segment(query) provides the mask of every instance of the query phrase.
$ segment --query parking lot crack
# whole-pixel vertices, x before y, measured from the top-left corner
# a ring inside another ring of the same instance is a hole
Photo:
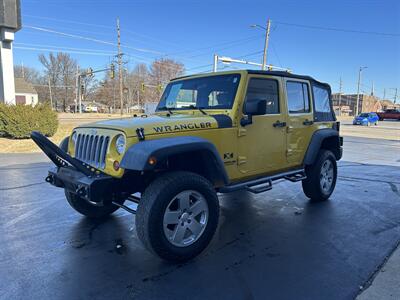
[[[45,184],[46,182],[43,181],[43,182],[32,183],[30,184],[18,186],[12,187],[0,188],[0,191],[14,190],[17,189],[29,187],[37,185]]]

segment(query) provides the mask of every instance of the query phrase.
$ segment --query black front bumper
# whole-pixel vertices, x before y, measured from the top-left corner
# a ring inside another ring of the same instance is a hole
[[[63,188],[83,198],[93,202],[99,202],[106,197],[103,196],[112,193],[113,181],[116,180],[112,177],[104,174],[100,174],[92,176],[88,176],[76,170],[72,167],[55,167],[49,171],[46,181],[57,187]]]
[[[112,194],[112,190],[113,184],[116,179],[97,170],[72,157],[53,143],[39,132],[32,132],[31,137],[33,140],[53,162],[57,166],[50,170],[48,176],[46,177],[46,181],[57,187],[61,187],[90,201],[95,202],[100,202],[105,198],[110,198],[104,196]]]

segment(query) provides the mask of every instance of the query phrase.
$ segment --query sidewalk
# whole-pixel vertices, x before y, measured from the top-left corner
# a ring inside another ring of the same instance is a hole
[[[385,300],[400,299],[400,247],[398,247],[393,253],[389,259],[384,266],[380,270],[370,286],[357,297],[357,300],[377,300],[375,299]]]

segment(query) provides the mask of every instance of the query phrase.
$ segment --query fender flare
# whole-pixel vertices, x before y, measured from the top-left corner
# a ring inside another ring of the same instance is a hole
[[[330,128],[323,128],[325,129],[320,129],[314,132],[312,136],[307,150],[304,157],[303,164],[304,165],[309,165],[313,164],[317,157],[318,153],[321,148],[322,144],[325,139],[330,138],[332,137],[337,138],[337,145],[338,149],[337,153],[334,153],[338,161],[341,157],[341,149],[340,151],[341,144],[340,140],[339,133],[337,130]]]
[[[223,184],[229,184],[229,179],[222,160],[215,146],[209,141],[203,138],[190,136],[185,136],[183,137],[178,137],[162,138],[154,140],[148,140],[139,142],[131,146],[125,153],[121,161],[120,165],[123,169],[138,171],[150,171],[155,170],[156,166],[149,164],[149,157],[155,157],[159,162],[163,161],[169,157],[181,154],[186,154],[192,152],[201,152],[207,155],[208,163],[204,166],[213,178],[213,182],[223,182]]]

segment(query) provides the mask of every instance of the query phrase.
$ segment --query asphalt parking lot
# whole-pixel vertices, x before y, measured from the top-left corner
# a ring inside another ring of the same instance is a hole
[[[377,271],[400,243],[400,141],[345,137],[344,159],[339,164],[339,178],[335,192],[329,201],[322,203],[310,203],[303,194],[300,183],[281,182],[268,192],[257,195],[241,192],[221,196],[221,215],[219,228],[210,246],[198,257],[189,263],[177,265],[164,262],[144,250],[136,235],[133,216],[121,210],[109,218],[101,221],[90,221],[72,210],[66,202],[62,191],[43,182],[50,164],[39,154],[1,154],[0,162],[0,299],[127,299],[215,299],[354,299],[369,283]]]

